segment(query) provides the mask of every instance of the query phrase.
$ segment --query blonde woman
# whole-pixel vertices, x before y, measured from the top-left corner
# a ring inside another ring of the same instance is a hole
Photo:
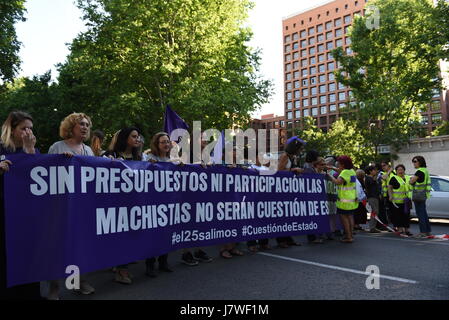
[[[59,132],[60,136],[63,140],[54,143],[49,149],[48,154],[63,154],[68,157],[77,156],[94,156],[94,154],[90,147],[83,143],[88,140],[90,136],[90,130],[92,126],[91,118],[83,113],[72,113],[61,122]],[[59,280],[51,280],[49,286],[49,293],[47,299],[50,300],[59,300]],[[80,284],[80,289],[75,291],[86,295],[91,294],[95,292],[95,289],[82,277]]]
[[[2,127],[0,146],[0,156],[4,156],[8,154],[16,154],[21,153],[34,154],[39,152],[35,147],[36,139],[33,133],[33,118],[28,114],[21,111],[14,111],[9,114]],[[0,300],[40,300],[40,286],[39,282],[16,286],[6,289],[6,252],[5,241],[4,214],[3,191],[3,177],[5,172],[9,171],[12,162],[8,160],[0,161]]]

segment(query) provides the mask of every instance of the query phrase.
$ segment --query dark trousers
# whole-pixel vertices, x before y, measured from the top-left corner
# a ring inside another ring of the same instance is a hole
[[[260,245],[268,245],[269,241],[269,239],[261,239],[259,240],[251,240],[247,242],[247,245],[248,247]]]
[[[158,259],[159,267],[168,265],[168,254],[166,254],[158,257]],[[154,266],[154,265],[156,261],[156,257],[152,257],[145,260],[146,265],[149,266]]]

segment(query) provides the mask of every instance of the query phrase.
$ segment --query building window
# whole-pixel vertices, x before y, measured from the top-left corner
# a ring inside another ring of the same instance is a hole
[[[330,94],[329,97],[329,102],[335,102],[336,100],[336,95],[334,94]]]
[[[293,50],[296,50],[300,47],[299,46],[298,42],[294,42],[296,43],[293,43]]]
[[[325,27],[326,30],[328,30],[332,29],[332,21],[328,21],[330,22],[326,22]]]
[[[310,75],[316,74],[316,67],[311,67],[310,70]]]
[[[346,24],[350,24],[352,20],[351,15],[348,15],[344,17],[344,23]]]
[[[292,88],[292,83],[290,82],[286,84],[286,90],[291,90]]]
[[[334,62],[331,62],[327,64],[327,68],[329,71],[333,71],[334,69]]]
[[[308,29],[309,35],[313,35],[315,32],[315,31],[314,27],[312,27]]]
[[[298,69],[299,67],[299,62],[297,61],[296,60],[293,64],[293,69]]]
[[[336,47],[340,47],[343,46],[343,40],[342,39],[338,39],[336,42]]]
[[[342,21],[342,20],[343,19],[339,18],[334,20],[335,24],[335,27],[337,27],[341,25]]]
[[[297,60],[299,57],[299,52],[294,52],[293,55],[293,60]]]
[[[335,104],[333,104],[329,106],[329,111],[332,112],[336,112],[337,109]]]
[[[432,124],[437,124],[441,123],[442,119],[442,115],[440,113],[438,114],[433,114],[432,117]]]
[[[312,108],[311,112],[312,110],[312,116],[317,116],[318,114],[318,108]]]
[[[339,92],[338,95],[339,100],[342,101],[346,100],[346,96],[345,92]]]
[[[289,36],[285,36],[284,41],[286,43],[290,42],[291,40],[291,36],[287,35]]]
[[[287,119],[290,120],[292,119],[292,112],[287,112]]]
[[[319,72],[321,73],[325,72],[325,66],[326,65],[322,64],[318,66],[319,68]]]
[[[327,114],[327,107],[326,106],[322,106],[320,109],[320,112],[322,115]]]
[[[299,88],[300,86],[300,82],[298,81],[294,81],[294,88]]]
[[[347,87],[341,83],[338,83],[338,88],[339,90],[343,90]]]
[[[311,65],[316,64],[316,57],[311,57],[310,59],[310,63]]]
[[[347,55],[351,55],[353,52],[351,48],[349,47],[348,46],[345,50]]]
[[[430,110],[433,111],[441,110],[441,105],[440,101],[432,101],[432,102],[430,106]]]
[[[327,97],[325,96],[320,96],[320,104],[325,104],[327,101]]]
[[[329,50],[333,49],[334,45],[333,47],[333,42],[327,42],[326,45],[327,50]]]
[[[302,95],[303,97],[307,97],[309,94],[309,93],[308,89],[303,89],[302,91]]]
[[[437,88],[432,90],[433,98],[441,97],[440,96],[440,89]]]
[[[291,72],[292,67],[290,63],[288,64],[286,64],[285,67],[285,71],[289,72],[290,70]]]
[[[319,93],[326,93],[326,85],[320,85],[319,88]]]
[[[305,48],[307,45],[307,40],[302,40],[301,43],[301,48]]]
[[[287,104],[287,109],[290,110],[292,109],[292,102],[287,102],[286,106]]]
[[[311,95],[316,95],[317,93],[317,87],[312,87],[311,90]]]
[[[303,115],[304,117],[308,117],[309,115],[309,109],[304,109],[303,111]]]
[[[286,45],[285,48],[285,52],[287,52],[287,53],[291,51],[291,46],[290,45]]]
[[[291,55],[289,54],[285,56],[285,62],[290,62],[291,60]]]
[[[294,33],[293,36],[293,40],[298,40],[299,38],[299,37],[298,33]]]
[[[308,79],[307,78],[302,80],[302,85],[304,86],[308,86]]]
[[[331,92],[335,91],[336,88],[335,83],[330,83],[329,86],[329,92]]]
[[[307,50],[301,50],[301,57],[306,57],[307,55]]]
[[[293,99],[292,98],[292,93],[290,92],[289,91],[286,95],[286,99],[289,100]]]
[[[310,80],[311,85],[317,84],[316,83],[316,77],[311,77]]]
[[[342,36],[343,32],[342,34],[342,29],[340,28],[338,29],[336,29],[335,32],[335,36],[338,37]]]
[[[421,122],[423,125],[427,125],[429,124],[429,120],[428,116],[422,116],[421,121]]]
[[[291,73],[287,73],[286,75],[286,79],[287,81],[292,79],[292,77]]]
[[[324,36],[325,35],[321,34],[317,36],[317,42],[321,42],[324,41]]]
[[[317,26],[317,33],[319,33],[323,31],[323,25],[321,24]]]
[[[326,55],[322,54],[318,56],[318,61],[321,62],[325,61],[325,56]]]
[[[333,34],[332,31],[330,31],[326,33],[326,40],[329,40],[333,38]]]
[[[301,118],[301,112],[302,111],[298,110],[296,111],[295,112],[295,118],[297,119]]]
[[[335,79],[335,75],[333,73],[329,73],[328,76],[329,81],[334,81]]]
[[[319,83],[323,83],[326,82],[326,76],[324,75],[320,75],[319,78]]]
[[[293,76],[295,80],[296,79],[299,78],[299,71],[295,71]]]
[[[308,107],[309,105],[309,100],[307,99],[303,99],[302,102],[302,106],[304,107]]]
[[[346,103],[339,103],[339,109],[342,109],[346,107]]]
[[[295,99],[301,98],[300,97],[300,91],[298,90],[297,89],[294,93],[294,95]]]
[[[303,59],[302,61],[301,59],[301,67],[305,67],[309,64],[307,64],[307,59]]]
[[[314,98],[311,98],[311,105],[314,106],[318,104],[318,100],[315,96]]]
[[[352,43],[351,38],[349,37],[344,38],[346,39],[346,44],[349,45]]]
[[[327,60],[333,60],[333,57],[331,53],[329,51],[327,54]]]
[[[317,52],[316,51],[315,47],[311,47],[309,50],[309,54],[312,55],[313,55]]]
[[[314,38],[309,38],[309,45],[314,45],[315,43],[315,38],[313,37]]]
[[[300,101],[298,100],[296,101],[295,102],[295,108],[300,108]]]
[[[325,45],[322,44],[318,45],[317,49],[318,47],[318,52],[324,52],[324,46]]]

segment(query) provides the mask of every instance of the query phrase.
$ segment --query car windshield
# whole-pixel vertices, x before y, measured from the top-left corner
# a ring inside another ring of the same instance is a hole
[[[440,192],[449,192],[449,181],[432,177],[431,180],[431,184],[432,190]]]

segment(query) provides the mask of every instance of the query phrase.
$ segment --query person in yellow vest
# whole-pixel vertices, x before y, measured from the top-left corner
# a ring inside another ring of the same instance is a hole
[[[410,176],[405,174],[406,169],[404,165],[400,164],[395,167],[396,174],[392,176],[389,180],[388,189],[389,200],[392,204],[391,209],[391,219],[394,227],[398,229],[398,231],[409,236],[413,235],[409,232],[410,224],[410,211],[406,205],[409,200],[409,188]]]
[[[384,224],[388,225],[391,221],[391,210],[392,204],[389,200],[388,193],[388,189],[389,179],[396,174],[393,169],[390,162],[386,160],[381,162],[381,185],[382,189],[381,200],[381,209],[379,214],[379,218]]]
[[[337,214],[339,214],[345,231],[345,237],[340,241],[344,243],[353,243],[353,233],[354,223],[353,216],[358,206],[356,183],[357,178],[356,175],[351,158],[347,156],[341,156],[337,158],[338,166],[340,173],[337,179],[328,174],[330,180],[337,184],[338,199],[337,202]]]
[[[412,186],[413,196],[412,200],[415,206],[416,215],[417,215],[419,222],[420,233],[415,237],[422,238],[427,237],[431,235],[431,227],[426,208],[426,200],[430,197],[431,183],[430,176],[429,172],[427,168],[425,159],[421,156],[415,156],[412,160],[413,165],[417,170],[410,180],[410,185]],[[423,193],[423,197],[419,197],[417,193]]]

